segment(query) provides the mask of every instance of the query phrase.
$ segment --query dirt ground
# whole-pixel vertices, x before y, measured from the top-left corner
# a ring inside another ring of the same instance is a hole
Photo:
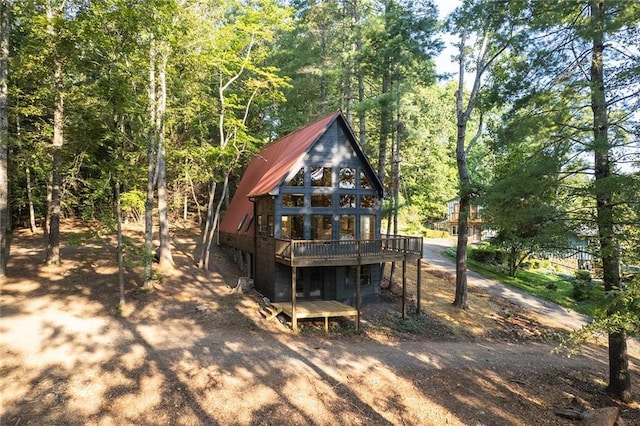
[[[140,266],[132,264],[126,276],[126,308],[120,313],[114,238],[96,224],[64,222],[61,267],[44,267],[44,238],[24,230],[15,231],[8,275],[1,287],[0,356],[0,425],[52,424],[239,425],[566,425],[578,423],[555,415],[557,409],[583,410],[616,405],[627,425],[640,425],[640,405],[617,403],[604,393],[608,371],[606,349],[591,344],[570,357],[556,351],[565,331],[526,311],[474,289],[469,293],[470,309],[462,312],[451,306],[454,288],[449,276],[424,266],[422,315],[415,315],[415,297],[410,297],[408,318],[401,318],[401,301],[395,285],[383,291],[380,302],[364,308],[361,332],[357,333],[351,318],[332,320],[329,334],[323,332],[323,321],[303,321],[300,333],[293,333],[283,318],[266,321],[259,311],[258,294],[233,291],[240,273],[220,251],[213,254],[211,272],[195,267],[197,228],[180,226],[173,231],[175,270],[163,276],[152,293],[138,290]],[[640,399],[640,355],[632,352],[633,395]],[[141,228],[127,227],[127,237],[140,242]],[[409,291],[415,295],[414,268],[409,268]]]

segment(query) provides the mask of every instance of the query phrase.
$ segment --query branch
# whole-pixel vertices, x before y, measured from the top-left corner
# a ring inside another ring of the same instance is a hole
[[[480,115],[478,128],[476,134],[473,136],[465,150],[465,156],[468,156],[471,150],[475,144],[479,139],[483,131],[483,112],[480,112]]]

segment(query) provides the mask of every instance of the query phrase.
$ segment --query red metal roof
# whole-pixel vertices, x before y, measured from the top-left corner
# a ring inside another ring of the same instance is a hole
[[[263,149],[249,164],[240,182],[227,211],[220,225],[220,232],[237,233],[252,237],[254,233],[254,226],[249,226],[247,230],[247,219],[253,215],[253,204],[250,199],[261,196],[271,194],[282,182],[286,175],[290,172],[292,168],[327,129],[342,112],[337,111],[292,133],[287,135]],[[246,214],[246,218],[241,230],[237,229]]]

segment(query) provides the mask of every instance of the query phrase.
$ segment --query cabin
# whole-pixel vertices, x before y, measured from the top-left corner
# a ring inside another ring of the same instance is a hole
[[[493,236],[493,233],[487,229],[485,220],[482,217],[481,211],[482,209],[480,205],[472,204],[470,207],[470,212],[468,220],[468,237],[471,242],[479,242],[489,237]],[[458,197],[447,201],[447,215],[446,219],[440,222],[436,223],[436,229],[440,230],[444,230],[448,232],[450,236],[458,236],[458,223],[460,207],[460,198]]]
[[[342,113],[338,111],[300,129],[269,145],[253,158],[242,177],[220,225],[219,241],[254,282],[254,287],[282,312],[290,316],[295,330],[297,317],[324,317],[326,322],[329,316],[355,315],[359,319],[360,304],[378,300],[383,262],[419,260],[422,254],[422,237],[382,236],[380,229],[383,186]]]

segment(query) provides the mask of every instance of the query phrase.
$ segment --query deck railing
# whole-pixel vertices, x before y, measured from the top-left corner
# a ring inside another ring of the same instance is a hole
[[[414,257],[422,255],[423,238],[408,236],[385,236],[380,239],[366,240],[297,240],[275,239],[276,256],[284,260],[291,261],[295,259],[326,259],[357,258],[377,258],[407,256]]]

